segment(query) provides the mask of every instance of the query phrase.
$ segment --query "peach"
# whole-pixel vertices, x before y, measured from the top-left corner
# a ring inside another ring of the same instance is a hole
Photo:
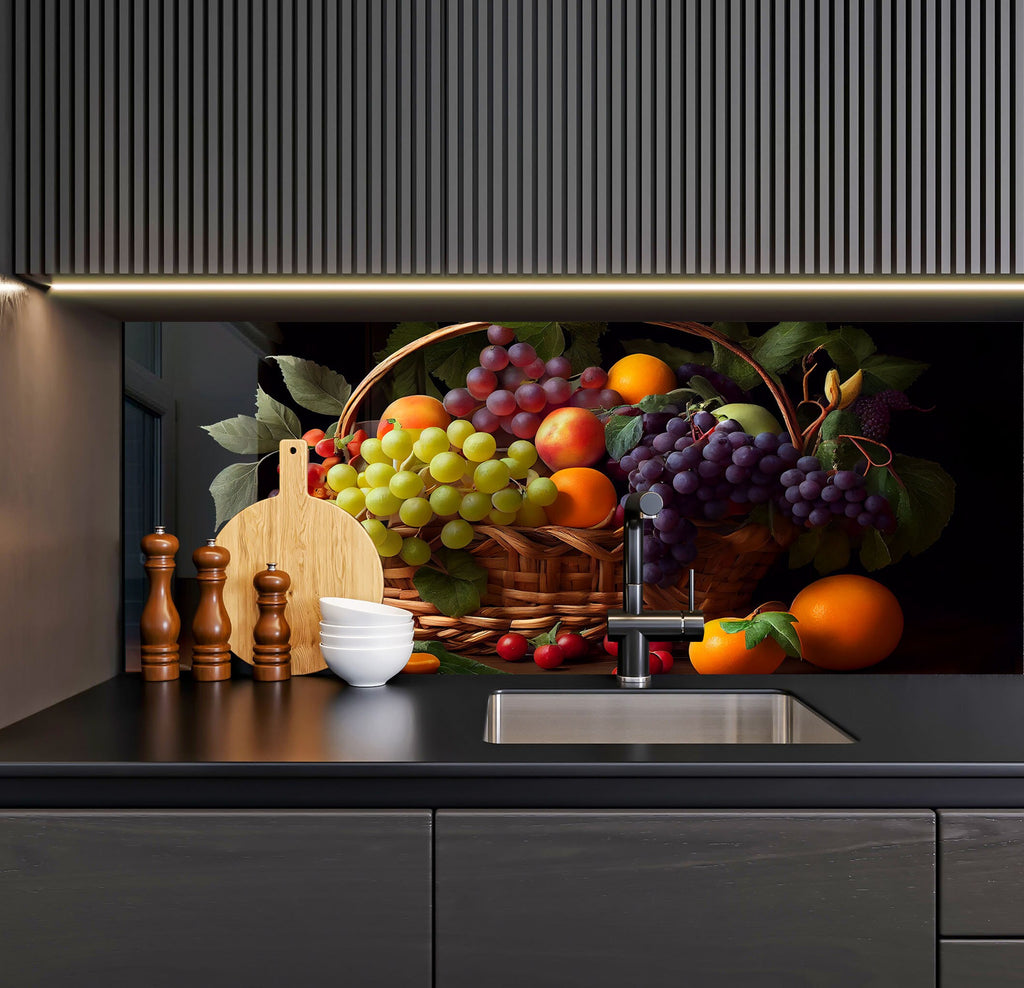
[[[534,442],[539,455],[551,470],[590,466],[605,456],[606,451],[604,429],[603,425],[589,409],[568,406],[554,410],[545,417],[536,434]]]
[[[451,416],[445,411],[441,402],[432,397],[424,395],[413,395],[397,399],[387,406],[381,416],[377,431],[377,438],[381,438],[395,427],[388,419],[396,419],[404,429],[420,431],[428,427],[435,426],[445,429],[451,420]]]

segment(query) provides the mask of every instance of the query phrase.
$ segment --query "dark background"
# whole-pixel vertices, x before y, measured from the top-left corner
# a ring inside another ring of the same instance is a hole
[[[904,672],[1022,672],[1022,547],[1024,539],[1021,468],[1024,441],[1021,370],[1024,359],[1024,336],[1019,323],[859,323],[873,338],[879,351],[927,362],[931,366],[908,391],[912,404],[929,411],[894,413],[888,443],[895,451],[939,462],[957,483],[954,515],[940,539],[925,552],[871,575],[893,590],[904,608],[907,630],[898,651],[873,671]],[[282,351],[316,360],[340,372],[355,385],[373,365],[373,352],[383,347],[393,323],[284,323]],[[605,368],[624,354],[620,341],[642,337],[663,340],[686,349],[702,350],[702,341],[642,323],[612,323],[601,342]],[[784,556],[759,586],[754,600],[789,599],[818,576],[811,565],[790,571]],[[264,364],[260,373],[262,386],[281,400],[289,400],[275,367]],[[387,391],[379,388],[361,417],[374,418],[387,402]],[[787,659],[784,671],[812,671],[806,664]],[[261,495],[275,485],[270,473],[261,478]],[[304,428],[325,424],[305,413],[301,417]],[[770,406],[770,397],[761,387],[752,398]],[[772,324],[749,323],[751,333],[757,336]],[[854,556],[846,572],[863,572]]]

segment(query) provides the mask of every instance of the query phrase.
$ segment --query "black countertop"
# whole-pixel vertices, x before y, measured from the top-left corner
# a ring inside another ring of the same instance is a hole
[[[506,677],[399,676],[384,688],[358,691],[329,676],[309,676],[274,685],[239,678],[223,683],[143,683],[137,675],[119,676],[0,731],[0,805],[7,807],[205,807],[209,806],[490,807],[1024,807],[1024,676],[891,676],[663,677],[656,690],[777,689],[791,692],[851,734],[857,743],[832,745],[493,745],[482,740],[486,700],[493,689],[615,689],[610,677],[549,675]]]

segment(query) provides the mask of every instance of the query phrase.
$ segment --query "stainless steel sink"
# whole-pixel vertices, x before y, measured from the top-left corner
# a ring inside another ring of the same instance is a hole
[[[600,691],[510,690],[491,693],[488,702],[484,739],[492,744],[832,744],[851,743],[856,740],[795,697],[781,691]]]

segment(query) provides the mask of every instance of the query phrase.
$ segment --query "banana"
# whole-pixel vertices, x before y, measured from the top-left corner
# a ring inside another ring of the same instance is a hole
[[[825,396],[830,408],[841,407],[840,403],[842,395],[838,371],[834,369],[830,369],[827,373],[825,381]]]
[[[857,398],[860,394],[863,382],[863,372],[859,368],[851,377],[841,384],[840,389],[840,395],[838,407],[844,409],[850,406]]]

